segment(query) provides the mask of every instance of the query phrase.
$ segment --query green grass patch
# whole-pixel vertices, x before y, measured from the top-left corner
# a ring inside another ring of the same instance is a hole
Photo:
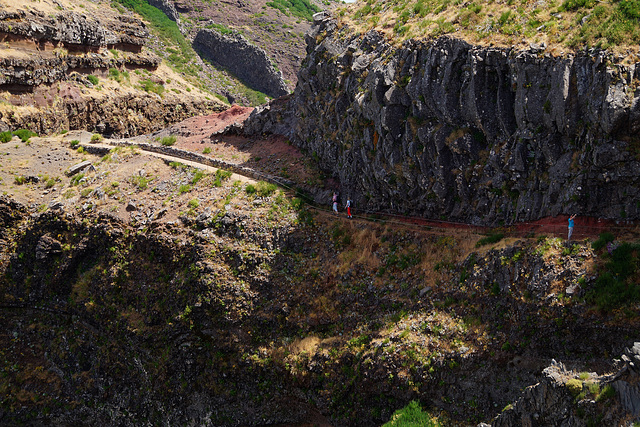
[[[140,88],[145,91],[155,93],[161,96],[162,97],[165,89],[163,85],[156,83],[149,79],[142,79],[144,80],[140,80]]]
[[[154,179],[149,177],[137,175],[133,175],[129,180],[131,184],[135,186],[139,191],[144,190],[148,188],[148,184]]]
[[[389,422],[383,425],[383,427],[440,427],[440,423],[428,413],[423,411],[421,407],[417,401],[411,401],[407,406],[394,412]]]
[[[84,173],[81,173],[74,175],[70,182],[72,186],[76,186],[80,184],[80,181],[84,178],[85,174]]]
[[[275,184],[266,182],[264,181],[259,181],[256,185],[256,192],[258,196],[263,197],[267,197],[274,193],[277,189],[277,187]]]
[[[232,172],[219,169],[215,173],[214,177],[215,177],[214,181],[212,185],[215,187],[221,187],[224,181],[228,180],[232,175]],[[246,193],[250,194],[249,192]]]
[[[170,136],[165,136],[160,139],[160,141],[161,145],[166,146],[170,146],[174,145],[177,139],[175,135],[168,135]]]
[[[291,15],[311,21],[314,14],[320,11],[318,7],[306,0],[275,0],[266,2],[267,6],[274,8],[278,10],[287,16]]]
[[[210,29],[214,29],[220,33],[224,35],[233,34],[235,31],[228,27],[222,24],[214,23],[210,23],[212,24],[208,24],[205,28]]]
[[[197,169],[194,174],[194,175],[191,180],[191,184],[194,185],[198,183],[205,175],[204,171]]]
[[[108,78],[113,80],[119,83],[122,83],[125,79],[129,80],[130,77],[128,72],[122,72],[120,71],[116,68],[110,68],[108,71]]]

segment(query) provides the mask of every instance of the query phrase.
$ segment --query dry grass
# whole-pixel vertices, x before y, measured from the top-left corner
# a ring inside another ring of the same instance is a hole
[[[630,53],[638,51],[637,41],[640,32],[630,27],[630,21],[612,21],[599,29],[594,29],[610,16],[619,16],[617,1],[605,0],[588,7],[579,7],[568,10],[562,7],[564,1],[552,0],[541,6],[540,2],[533,0],[462,2],[446,0],[368,0],[354,3],[338,9],[337,14],[343,22],[361,33],[374,29],[384,34],[389,42],[399,45],[406,39],[430,39],[447,33],[476,45],[496,45],[504,47],[518,46],[526,49],[531,42],[548,44],[547,51],[557,56],[567,51],[576,51],[586,46],[601,45],[632,60]],[[604,18],[598,18],[594,12],[595,6],[605,11]],[[586,16],[587,23],[581,26],[581,19]]]

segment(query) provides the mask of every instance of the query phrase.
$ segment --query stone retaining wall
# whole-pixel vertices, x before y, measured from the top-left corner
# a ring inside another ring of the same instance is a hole
[[[157,153],[213,167],[230,171],[234,173],[254,179],[273,183],[277,185],[289,188],[295,188],[296,184],[293,181],[272,175],[260,172],[248,167],[241,166],[205,156],[197,153],[168,146],[161,146],[145,143],[141,143],[126,141],[114,141],[108,143],[111,145],[125,147],[137,147],[144,151]],[[111,149],[106,147],[87,144],[80,144],[88,153],[98,155],[106,155]]]

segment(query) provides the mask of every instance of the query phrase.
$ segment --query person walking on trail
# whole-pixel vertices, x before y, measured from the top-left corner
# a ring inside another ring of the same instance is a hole
[[[334,192],[333,195],[333,209],[334,215],[338,215],[338,196],[337,192]]]
[[[576,214],[574,214],[568,218],[568,242],[570,242],[571,241],[571,237],[573,233],[574,227],[574,220],[576,216]]]
[[[347,201],[345,207],[347,212],[347,216],[348,218],[352,218],[351,209],[351,202],[350,198],[347,198]]]

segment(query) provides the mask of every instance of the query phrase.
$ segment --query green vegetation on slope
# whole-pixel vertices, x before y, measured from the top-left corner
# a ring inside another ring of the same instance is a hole
[[[308,20],[312,20],[312,15],[320,11],[320,9],[306,0],[274,0],[266,3],[266,5],[279,10],[288,17],[290,14]]]
[[[116,0],[121,4],[139,14],[148,21],[162,40],[176,46],[177,49],[167,48],[170,54],[167,58],[168,62],[178,71],[192,75],[196,75],[192,61],[195,57],[195,53],[190,44],[184,37],[180,31],[176,23],[167,17],[165,13],[143,0]]]
[[[400,41],[409,38],[437,37],[444,34],[453,33],[457,36],[469,39],[473,42],[490,42],[509,45],[519,44],[524,37],[527,43],[531,41],[544,42],[561,47],[577,49],[587,46],[596,46],[602,48],[611,48],[615,46],[633,46],[640,42],[640,0],[608,0],[597,2],[593,0],[567,0],[563,2],[552,0],[548,2],[548,7],[542,7],[538,2],[530,0],[510,0],[503,2],[492,0],[485,2],[464,2],[460,0],[366,0],[341,11],[339,15],[350,18],[361,29],[376,29],[392,33],[393,37]]]
[[[407,406],[395,412],[390,421],[382,427],[437,427],[441,425],[427,413],[423,412],[418,402],[412,400]]]
[[[610,233],[604,233],[592,245],[594,249],[602,252],[601,256],[606,262],[601,266],[599,275],[593,287],[587,294],[587,300],[595,305],[601,310],[611,310],[640,301],[640,243],[617,242]]]

